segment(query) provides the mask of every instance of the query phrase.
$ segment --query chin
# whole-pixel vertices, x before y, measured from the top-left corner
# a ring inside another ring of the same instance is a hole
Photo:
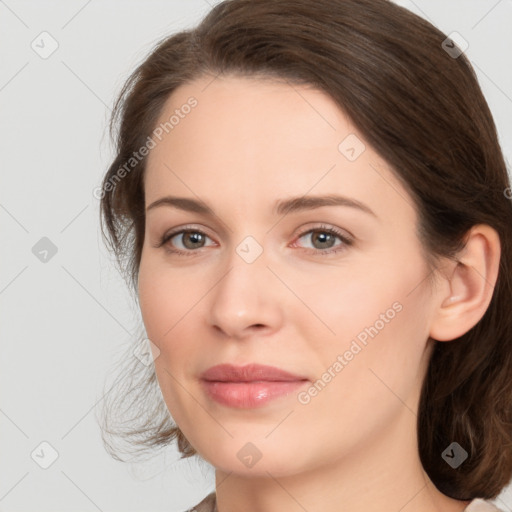
[[[311,462],[303,451],[299,460],[298,456],[299,446],[294,444],[283,445],[282,440],[269,441],[256,439],[252,441],[247,441],[248,436],[244,436],[244,441],[231,438],[224,443],[210,443],[203,450],[199,445],[196,449],[201,457],[217,469],[227,473],[235,473],[240,475],[256,477],[268,477],[268,473],[275,477],[287,476],[307,469]]]

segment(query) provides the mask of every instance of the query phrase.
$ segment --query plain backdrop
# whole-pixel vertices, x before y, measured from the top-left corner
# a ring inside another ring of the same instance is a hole
[[[93,408],[101,401],[105,378],[112,372],[114,358],[123,350],[140,324],[140,314],[99,237],[98,200],[92,195],[113,156],[106,128],[113,101],[124,80],[161,37],[196,24],[216,2],[209,0],[122,1],[104,0],[40,1],[0,0],[0,125],[2,185],[0,189],[1,261],[0,269],[1,345],[0,372],[1,405],[0,410],[0,511],[38,512],[83,511],[181,511],[195,504],[214,488],[214,469],[191,460],[180,461],[173,446],[151,461],[139,464],[116,462],[107,454],[102,444]],[[466,53],[472,61],[498,127],[501,143],[508,161],[512,158],[512,0],[405,0],[399,2],[449,34],[456,30],[469,44]],[[496,501],[504,511],[512,511],[512,491],[509,487]]]

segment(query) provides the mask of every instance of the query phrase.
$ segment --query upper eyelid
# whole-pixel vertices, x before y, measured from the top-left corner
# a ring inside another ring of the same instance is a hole
[[[200,232],[212,239],[215,239],[208,232],[209,230],[205,228],[191,225],[187,225],[180,227],[166,231],[160,238],[167,238],[175,236],[179,234],[183,234],[185,232]]]
[[[333,225],[321,221],[313,222],[306,223],[311,226],[302,228],[299,230],[294,230],[294,236],[301,235],[306,233],[310,230],[319,230],[323,229],[330,230],[338,230],[346,232],[348,236],[353,236],[347,229],[343,228],[339,228]],[[182,226],[170,229],[164,233],[164,236],[168,234],[176,234],[180,233],[184,231],[196,231],[203,232],[208,235],[209,229],[199,225],[191,225],[187,224]]]
[[[351,245],[355,242],[355,237],[347,232],[343,233],[341,229],[332,227],[324,226],[318,226],[316,227],[308,228],[300,232],[295,236],[294,240],[294,244],[301,238],[313,232],[318,231],[322,232],[323,231],[330,233],[342,241],[342,245]]]

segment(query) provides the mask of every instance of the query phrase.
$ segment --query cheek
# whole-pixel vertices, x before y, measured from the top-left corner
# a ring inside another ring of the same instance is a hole
[[[138,292],[140,308],[145,329],[148,337],[160,349],[159,356],[154,360],[156,376],[165,402],[175,422],[180,426],[189,416],[194,417],[189,409],[190,404],[180,385],[184,380],[184,375],[189,372],[188,362],[193,360],[191,352],[194,348],[190,343],[182,342],[190,337],[184,331],[190,323],[186,321],[193,312],[194,298],[189,286],[183,286],[181,272],[171,272],[163,267],[157,258],[152,258],[143,254],[139,271]]]
[[[304,299],[294,307],[294,322],[302,323],[303,329],[309,330],[310,334],[317,333],[313,339],[323,340],[322,344],[328,347],[333,343],[341,346],[359,334],[363,342],[365,329],[375,324],[379,332],[395,321],[400,310],[411,301],[407,294],[416,280],[417,276],[390,272],[380,273],[380,271],[373,273],[367,269],[360,272],[355,269],[340,269],[340,273],[315,273],[305,280],[304,275],[295,276],[295,282],[289,280],[298,296]]]
[[[208,290],[208,281],[185,269],[171,268],[157,255],[143,255],[139,271],[139,303],[143,321],[148,338],[160,349],[159,357],[155,361],[155,371],[163,394],[169,409],[174,412],[186,409],[187,401],[180,384],[193,377],[194,363],[197,359],[203,337],[198,336],[198,313],[203,305],[202,300]]]
[[[156,342],[168,340],[178,327],[180,323],[188,314],[193,313],[193,308],[204,292],[200,289],[198,281],[190,282],[195,278],[190,273],[176,269],[171,269],[161,261],[160,255],[151,255],[145,256],[143,252],[139,270],[138,295],[140,308],[144,324],[149,338]]]
[[[139,283],[138,290],[139,304],[144,324],[148,337],[161,348],[161,341],[167,330],[172,326],[174,306],[172,295],[164,292],[165,289],[160,282],[156,279],[154,273],[145,266],[141,264],[139,275]]]
[[[303,431],[320,438],[338,439],[335,443],[341,448],[365,439],[373,438],[382,426],[390,423],[399,415],[405,414],[411,421],[415,420],[416,401],[423,378],[424,347],[427,334],[420,321],[415,315],[422,302],[392,292],[388,295],[384,295],[365,304],[356,314],[351,315],[344,310],[342,318],[334,327],[338,334],[330,343],[326,343],[326,335],[320,338],[315,349],[316,355],[321,355],[315,382],[298,401],[300,423]],[[395,297],[400,297],[399,304],[392,305]],[[382,312],[387,322],[378,317]]]
[[[321,354],[321,373],[316,376],[319,380],[329,382],[321,392],[322,396],[317,402],[319,407],[337,403],[341,417],[347,411],[364,413],[368,403],[374,403],[372,414],[376,418],[402,407],[404,402],[411,398],[410,408],[414,406],[412,398],[421,383],[425,361],[425,350],[429,329],[429,293],[424,279],[428,272],[419,256],[416,260],[409,255],[407,264],[397,259],[386,266],[379,264],[376,273],[369,264],[364,272],[352,272],[344,282],[331,287],[332,292],[329,298],[319,292],[313,297],[319,315],[336,334],[317,336],[316,352]]]

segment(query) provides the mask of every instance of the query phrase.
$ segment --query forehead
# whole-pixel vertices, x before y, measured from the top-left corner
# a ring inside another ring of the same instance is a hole
[[[335,155],[338,148],[331,143],[344,134],[354,133],[355,129],[330,97],[321,91],[305,85],[295,85],[283,80],[239,76],[213,77],[207,76],[183,85],[177,88],[168,99],[161,113],[158,124],[162,125],[181,110],[190,110],[185,106],[192,97],[198,104],[163,136],[171,145],[175,141],[174,150],[180,151],[179,139],[186,137],[190,144],[213,151],[213,147],[229,148],[230,152],[265,152],[266,160],[271,155],[278,157],[286,152],[296,152],[301,148],[306,151],[317,148],[334,150]],[[331,136],[326,140],[326,133]]]
[[[167,126],[148,157],[145,180],[146,205],[165,194],[200,197],[212,206],[229,204],[242,212],[252,205],[261,207],[262,202],[285,197],[308,194],[341,193],[372,204],[371,208],[385,215],[390,204],[402,209],[401,215],[414,216],[412,200],[405,201],[407,194],[382,158],[372,149],[345,114],[327,94],[312,87],[268,79],[241,77],[205,77],[178,87],[168,99],[160,115],[157,126]]]

